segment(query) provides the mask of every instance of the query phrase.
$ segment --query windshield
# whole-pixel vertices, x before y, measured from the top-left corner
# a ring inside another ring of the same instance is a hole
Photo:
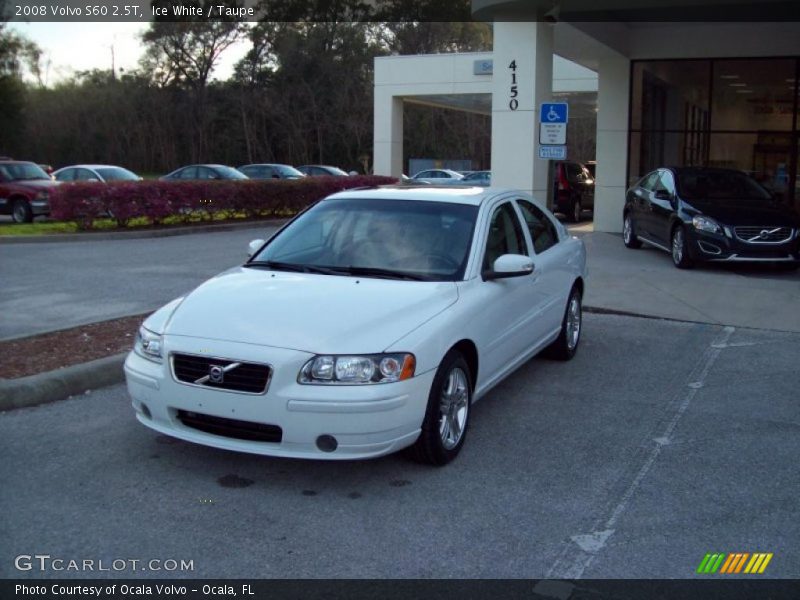
[[[139,177],[126,169],[118,167],[109,167],[107,168],[97,168],[96,170],[101,177],[106,181],[138,181]]]
[[[348,176],[348,173],[341,169],[337,167],[324,167],[324,171],[331,175],[344,176]]]
[[[685,169],[678,171],[677,183],[681,197],[687,200],[721,201],[730,200],[752,200],[771,201],[772,197],[768,191],[750,177],[738,171],[721,169]]]
[[[293,167],[286,165],[275,165],[274,168],[278,172],[285,177],[293,177],[300,178],[305,176],[303,173]]]
[[[408,278],[436,281],[454,281],[462,278],[469,253],[474,225],[478,210],[477,206],[438,202],[401,200],[380,200],[365,198],[344,198],[322,201],[282,230],[249,264],[255,266],[260,262],[277,268],[342,275]]]
[[[469,174],[464,177],[464,180],[471,180],[469,181],[478,180],[484,180],[489,178],[488,172],[475,172]]]
[[[33,180],[51,180],[50,176],[40,167],[33,163],[8,163],[0,165],[0,172],[8,181]]]
[[[225,166],[218,166],[214,168],[220,176],[224,179],[249,179],[246,175],[239,171],[233,168]]]

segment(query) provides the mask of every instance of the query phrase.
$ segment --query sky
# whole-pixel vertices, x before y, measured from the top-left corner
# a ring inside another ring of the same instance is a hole
[[[79,22],[61,23],[29,23],[13,22],[9,26],[36,43],[42,48],[44,56],[43,63],[50,63],[44,74],[46,85],[52,85],[68,78],[77,71],[96,69],[110,69],[112,62],[112,45],[114,49],[114,61],[119,74],[119,69],[130,70],[136,68],[143,51],[138,37],[148,27],[148,23],[83,23]],[[234,64],[248,51],[248,43],[242,42],[225,50],[213,75],[213,79],[226,79],[232,74]]]

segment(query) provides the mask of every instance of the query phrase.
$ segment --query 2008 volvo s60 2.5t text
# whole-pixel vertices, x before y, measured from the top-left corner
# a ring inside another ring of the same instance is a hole
[[[138,421],[161,433],[205,445],[272,456],[344,459],[375,457],[408,447],[414,459],[444,465],[458,455],[467,434],[471,403],[542,349],[559,359],[571,359],[579,344],[586,263],[585,248],[544,207],[523,192],[482,188],[444,188],[402,186],[341,192],[328,197],[294,219],[268,240],[250,243],[250,260],[215,277],[157,311],[145,321],[124,367]]]

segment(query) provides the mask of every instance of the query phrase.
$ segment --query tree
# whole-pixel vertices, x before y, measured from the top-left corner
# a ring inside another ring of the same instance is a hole
[[[25,88],[22,78],[23,69],[26,65],[34,74],[41,73],[38,68],[41,51],[37,45],[9,28],[5,22],[0,21],[0,107],[0,154],[14,154],[18,150],[24,129],[25,108]],[[0,15],[5,8],[4,2],[0,0]]]
[[[207,19],[203,17],[195,17],[183,21],[175,22],[155,21],[141,38],[147,49],[141,63],[144,70],[157,85],[163,88],[173,88],[186,91],[186,94],[175,93],[175,99],[182,99],[186,102],[190,121],[187,125],[191,135],[190,144],[192,161],[201,161],[205,159],[208,147],[207,131],[210,118],[208,110],[206,89],[213,71],[222,53],[239,39],[244,31],[243,23],[232,19]],[[209,5],[219,6],[219,0],[206,0],[190,4],[202,9],[206,15]],[[227,6],[237,6],[228,1]]]

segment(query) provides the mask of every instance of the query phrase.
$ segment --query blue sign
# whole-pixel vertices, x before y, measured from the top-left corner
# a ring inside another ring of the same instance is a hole
[[[540,123],[565,124],[568,122],[568,103],[542,103],[540,111]]]
[[[565,145],[550,145],[548,146],[539,146],[538,150],[539,158],[541,159],[564,160],[567,158],[567,150]]]

